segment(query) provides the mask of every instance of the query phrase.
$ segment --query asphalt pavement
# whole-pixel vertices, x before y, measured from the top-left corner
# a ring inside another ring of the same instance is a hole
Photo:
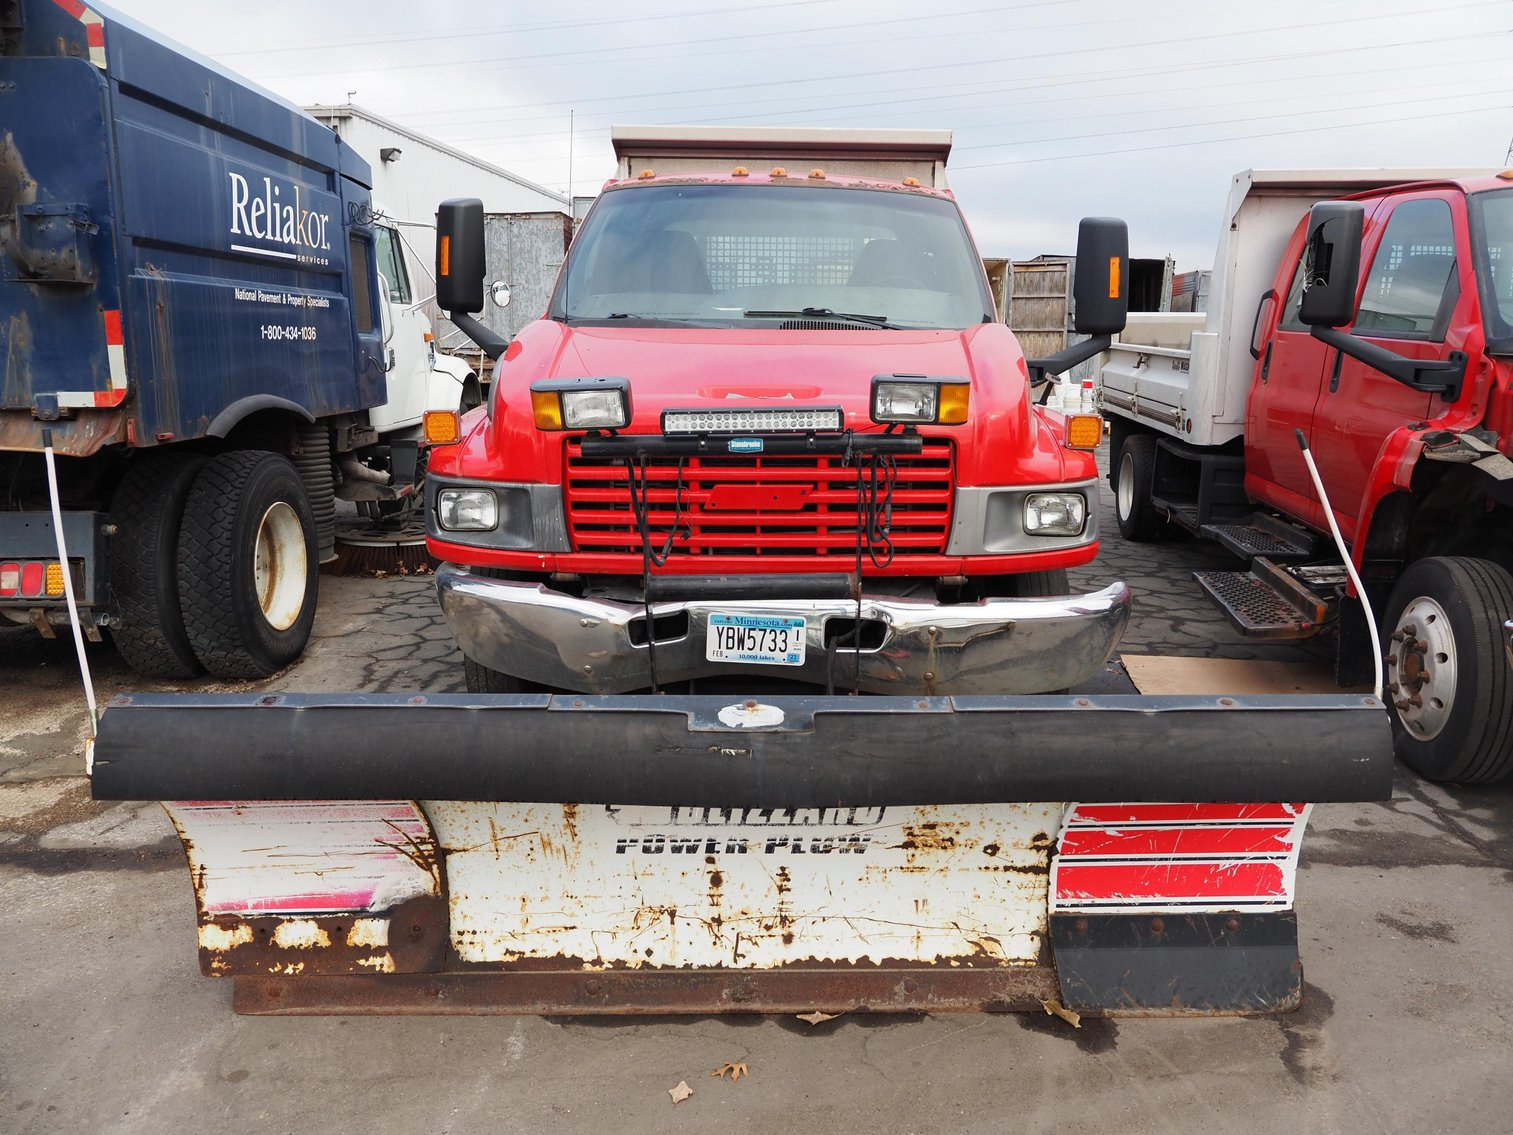
[[[94,804],[83,777],[84,701],[70,643],[0,630],[0,1133],[304,1132],[313,1128],[431,1132],[609,1131],[1142,1132],[1513,1131],[1513,826],[1513,786],[1448,791],[1400,771],[1391,803],[1318,806],[1303,847],[1298,906],[1307,996],[1300,1012],[1271,1018],[1084,1020],[1082,1029],[1042,1015],[846,1016],[814,1026],[788,1017],[622,1018],[246,1018],[230,1012],[230,985],[198,974],[192,892],[180,845],[157,804]],[[303,661],[265,683],[142,683],[103,645],[89,651],[100,699],[131,689],[438,692],[463,689],[460,661],[426,578],[324,579],[315,637]],[[1319,656],[1292,646],[1250,643],[1232,631],[1192,584],[1193,569],[1234,566],[1220,551],[1198,543],[1128,546],[1116,536],[1105,491],[1103,556],[1073,577],[1082,589],[1125,578],[1138,601],[1123,657],[1263,660],[1318,674]],[[738,1083],[709,1074],[727,1060],[748,1066]],[[1099,688],[1129,688],[1117,660]],[[695,1094],[674,1105],[667,1091],[683,1080]]]

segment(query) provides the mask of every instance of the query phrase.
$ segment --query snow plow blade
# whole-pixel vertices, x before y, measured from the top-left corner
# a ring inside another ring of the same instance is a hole
[[[1381,703],[1356,696],[1267,698],[767,698],[665,697],[188,695],[118,697],[104,714],[91,769],[96,799],[162,799],[185,847],[196,898],[201,972],[235,978],[233,1008],[242,1013],[486,1013],[591,1014],[1000,1010],[1127,1015],[1259,1014],[1296,1009],[1303,989],[1293,899],[1309,801],[1381,800],[1391,795],[1392,749]]]
[[[980,803],[1055,799],[1212,801],[1358,801],[1390,798],[1392,761],[1388,722],[1380,701],[1359,695],[1262,697],[779,697],[739,702],[715,696],[271,695],[127,695],[110,702],[93,753],[95,798],[119,800],[207,798],[268,800],[410,798],[489,801],[772,807]]]

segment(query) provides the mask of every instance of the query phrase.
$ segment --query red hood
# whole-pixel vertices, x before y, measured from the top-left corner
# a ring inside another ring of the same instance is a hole
[[[872,377],[878,374],[916,374],[970,378],[972,388],[969,422],[961,427],[930,427],[923,431],[957,441],[959,484],[985,484],[1014,482],[1007,462],[1017,456],[1038,466],[1043,480],[1047,458],[1065,462],[1066,453],[1029,412],[1028,386],[1019,345],[1004,325],[982,324],[960,331],[825,330],[573,327],[541,320],[526,327],[500,362],[495,381],[497,403],[491,424],[479,414],[464,445],[437,450],[431,461],[438,474],[481,476],[484,459],[490,478],[555,482],[560,479],[559,436],[534,430],[527,388],[541,379],[618,376],[629,380],[633,406],[632,433],[657,433],[664,408],[841,406],[852,429],[873,430],[868,405]],[[1084,475],[1079,467],[1065,471],[1069,480]]]

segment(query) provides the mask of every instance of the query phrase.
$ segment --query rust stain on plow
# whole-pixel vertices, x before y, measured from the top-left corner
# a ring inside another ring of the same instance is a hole
[[[201,971],[207,976],[286,975],[316,975],[439,971],[445,963],[448,939],[445,903],[437,897],[420,897],[386,911],[274,916],[216,916],[202,920],[198,931]]]
[[[333,976],[319,979],[273,976],[237,978],[232,1008],[242,1015],[390,1014],[483,1015],[487,1014],[584,1015],[749,1013],[858,1012],[1042,1011],[1042,1001],[1061,996],[1053,969],[1041,965],[969,969],[883,965],[874,968],[794,967],[760,971],[706,969],[585,972],[561,969],[502,973],[460,973]]]

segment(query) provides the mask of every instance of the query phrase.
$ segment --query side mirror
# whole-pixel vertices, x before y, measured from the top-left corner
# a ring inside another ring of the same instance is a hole
[[[474,198],[445,200],[439,207],[437,215],[436,302],[445,312],[480,313],[484,306],[485,247],[484,236],[484,212],[481,200]]]
[[[1074,291],[1075,312],[1074,327],[1078,333],[1091,336],[1114,335],[1125,328],[1128,309],[1128,283],[1129,265],[1127,224],[1121,219],[1089,216],[1080,222],[1077,246]]]
[[[490,296],[494,305],[501,309],[507,308],[511,300],[511,289],[508,283],[502,280],[493,282],[490,288]]]
[[[394,335],[394,328],[390,284],[385,275],[380,271],[379,276],[379,287],[381,299],[380,307],[382,338],[383,343],[386,347],[392,340]]]
[[[1303,260],[1304,283],[1299,318],[1302,323],[1311,327],[1337,328],[1351,322],[1355,315],[1356,295],[1361,257],[1364,208],[1359,202],[1335,201],[1316,204],[1310,211]]]

